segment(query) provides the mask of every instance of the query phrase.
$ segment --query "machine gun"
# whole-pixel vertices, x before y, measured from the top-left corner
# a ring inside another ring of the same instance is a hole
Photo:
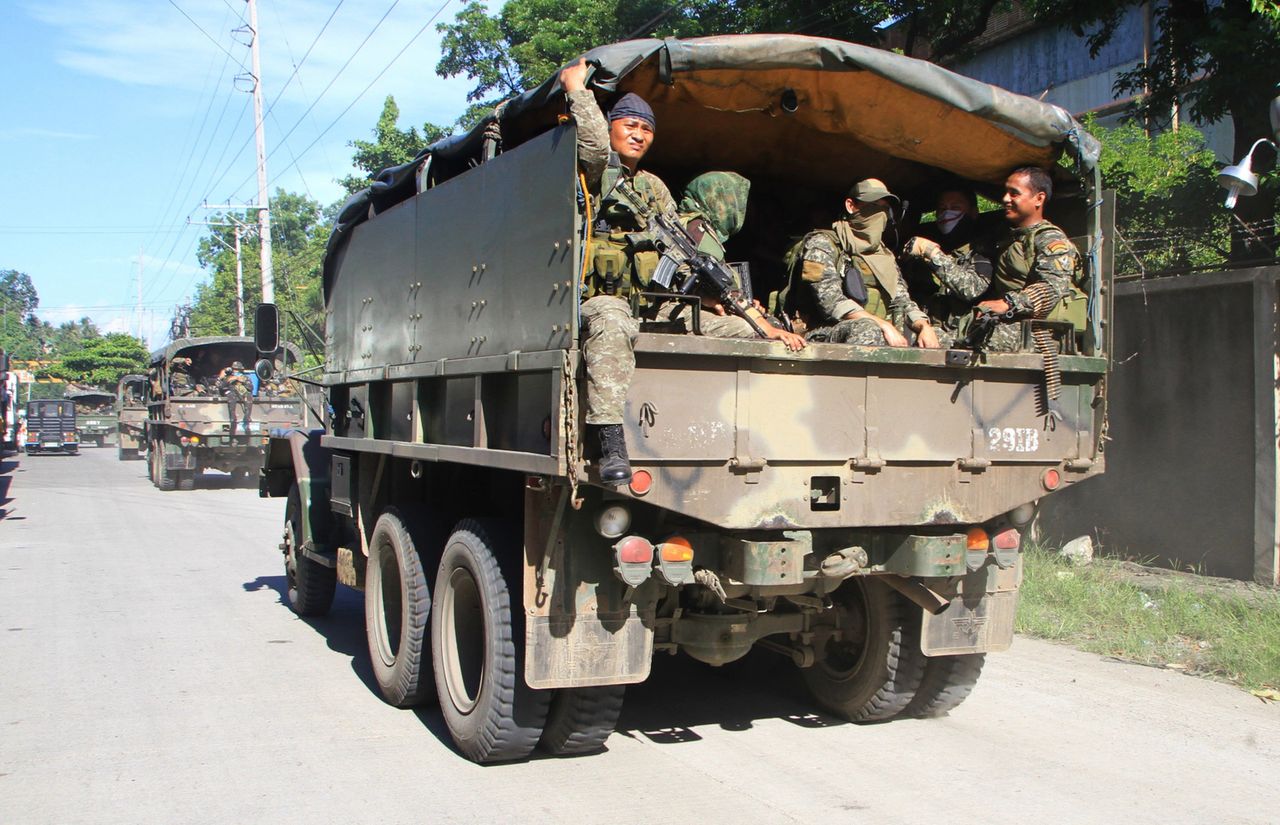
[[[973,350],[977,354],[985,350],[996,327],[1002,322],[1010,322],[1016,319],[1012,308],[1001,313],[979,308],[964,338],[957,342],[956,348]]]
[[[661,256],[661,260],[652,280],[665,288],[672,289],[677,271],[687,266],[688,272],[676,292],[685,296],[692,295],[702,283],[711,289],[726,310],[746,320],[757,335],[763,338],[768,337],[757,321],[748,312],[753,306],[738,285],[733,271],[728,265],[700,250],[684,228],[661,212],[650,208],[633,188],[621,180],[608,195],[622,203],[646,224],[648,238]]]

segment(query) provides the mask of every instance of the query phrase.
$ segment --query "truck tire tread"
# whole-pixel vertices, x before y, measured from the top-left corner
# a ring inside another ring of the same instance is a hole
[[[920,718],[931,718],[943,716],[961,704],[971,693],[981,673],[985,660],[986,653],[930,657],[927,661],[923,678],[914,698],[904,711],[904,715]]]
[[[312,617],[325,615],[331,607],[336,592],[336,570],[316,562],[297,552],[295,547],[292,575],[289,570],[289,559],[286,557],[286,577],[287,597],[294,612],[301,616]],[[286,528],[293,536],[286,534],[285,541],[297,543],[302,535],[300,489],[296,483],[290,489],[286,507]]]
[[[607,685],[603,686],[558,689],[552,698],[546,724],[540,742],[544,750],[557,755],[573,755],[590,753],[600,750],[615,728],[622,709],[625,696],[625,685]]]
[[[401,708],[419,706],[429,697],[433,683],[430,653],[427,642],[431,611],[430,587],[414,540],[396,507],[388,507],[377,520],[370,543],[370,556],[366,573],[365,601],[367,634],[373,671],[381,692],[388,703]],[[391,640],[382,638],[383,631],[392,632],[384,625],[385,593],[382,584],[383,572],[381,554],[392,553],[400,583],[400,610],[396,647],[393,653],[389,647]],[[391,662],[385,657],[392,652]]]
[[[523,651],[523,610],[512,606],[511,592],[494,549],[513,545],[507,526],[495,520],[462,519],[447,541],[440,563],[432,617],[432,644],[437,690],[444,719],[457,748],[469,759],[480,764],[526,758],[539,742],[546,719],[551,691],[529,689],[524,678]],[[444,612],[453,573],[466,567],[478,590],[487,658],[472,709],[466,713],[455,704],[449,684],[449,663],[445,658],[445,634],[452,631]]]

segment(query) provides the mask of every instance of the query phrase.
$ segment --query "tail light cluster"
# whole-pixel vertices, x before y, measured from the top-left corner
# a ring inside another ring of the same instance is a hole
[[[646,582],[655,570],[663,581],[673,587],[694,582],[693,560],[694,552],[690,541],[681,536],[673,536],[655,545],[642,536],[629,535],[614,544],[615,560],[615,573],[627,585],[634,587]]]

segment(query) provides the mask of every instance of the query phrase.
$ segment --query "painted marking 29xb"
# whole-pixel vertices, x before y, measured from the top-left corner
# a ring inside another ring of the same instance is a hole
[[[1012,427],[998,428],[988,428],[987,434],[989,442],[988,447],[991,452],[1025,453],[1036,452],[1040,447],[1039,432],[1033,428],[1016,428]]]

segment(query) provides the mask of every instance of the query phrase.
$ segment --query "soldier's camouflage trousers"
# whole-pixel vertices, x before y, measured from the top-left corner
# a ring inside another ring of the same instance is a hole
[[[844,319],[831,326],[817,328],[806,333],[806,340],[817,343],[840,343],[867,346],[886,346],[887,342],[879,325],[874,319],[864,317],[855,319]]]
[[[717,338],[758,338],[748,321],[736,315],[719,315],[712,311],[703,310],[700,314],[699,324],[701,335]],[[693,332],[693,308],[688,304],[675,301],[666,301],[658,307],[656,314],[657,319],[663,321],[677,321],[683,323],[687,332]]]
[[[605,295],[596,295],[581,304],[581,336],[580,345],[586,367],[587,387],[585,410],[585,423],[595,425],[623,423],[624,405],[635,367],[633,341],[638,332],[638,323],[631,314],[630,305],[621,298]]]

